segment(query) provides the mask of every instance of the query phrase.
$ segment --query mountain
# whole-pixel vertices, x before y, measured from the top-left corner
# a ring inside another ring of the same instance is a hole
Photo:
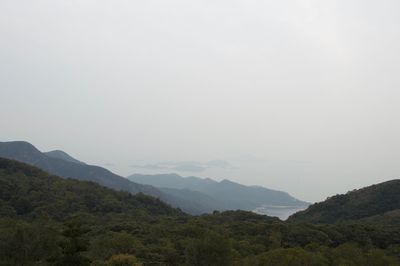
[[[8,266],[15,265],[79,265],[83,266],[98,265],[206,265],[214,266],[249,265],[346,265],[396,266],[400,265],[398,246],[400,235],[400,229],[362,224],[319,225],[315,224],[283,222],[278,219],[243,211],[215,212],[209,215],[195,216],[188,215],[167,205],[158,199],[139,193],[135,195],[122,191],[118,191],[101,186],[95,183],[57,177],[32,166],[16,161],[0,158],[0,265]]]
[[[160,258],[156,251],[149,248],[144,249],[142,242],[138,242],[138,235],[146,236],[150,235],[146,228],[157,226],[149,226],[156,220],[161,223],[165,219],[184,219],[187,215],[155,198],[140,193],[135,195],[107,188],[94,183],[62,178],[50,175],[38,168],[15,161],[0,158],[0,265],[85,265],[89,266],[91,261],[97,261],[96,265],[117,265],[105,262],[114,254],[138,252],[150,262]],[[128,234],[124,231],[131,229],[139,228],[140,232]],[[151,239],[142,237],[144,243]],[[81,254],[88,249],[90,254]],[[143,265],[130,263],[121,265]],[[136,258],[131,255],[131,260]],[[159,266],[161,261],[156,261]]]
[[[313,204],[307,209],[291,216],[288,220],[295,221],[305,221],[317,223],[333,223],[343,221],[366,219],[372,221],[376,221],[384,219],[394,219],[400,222],[400,180],[396,179],[349,192],[345,194],[333,196],[322,202]]]
[[[34,218],[45,214],[55,220],[64,220],[77,212],[81,211],[95,213],[113,212],[117,213],[126,212],[134,212],[138,214],[141,212],[154,216],[163,215],[184,215],[182,212],[169,206],[158,199],[140,193],[135,195],[124,192],[119,192],[115,190],[104,187],[92,182],[83,182],[73,179],[65,179],[51,175],[40,169],[17,161],[0,158],[0,206],[4,216],[15,216],[15,215]],[[9,215],[4,215],[6,211]]]
[[[229,210],[224,202],[211,197],[206,194],[200,192],[187,189],[162,188],[161,188],[157,188],[169,195],[172,195],[191,206],[194,210],[189,213],[194,214],[200,214],[211,213],[216,210],[219,211]]]
[[[124,190],[135,194],[139,192],[159,198],[174,207],[177,207],[190,214],[197,214],[210,213],[217,209],[219,211],[240,209],[245,210],[252,210],[264,204],[271,205],[300,206],[307,206],[307,203],[302,202],[295,199],[285,192],[271,190],[260,187],[248,187],[226,180],[219,182],[209,179],[203,179],[195,177],[183,178],[177,175],[158,175],[153,176],[133,175],[128,179],[115,174],[104,168],[92,165],[88,165],[72,157],[63,151],[57,150],[49,152],[41,152],[30,143],[21,141],[15,141],[13,142],[0,142],[0,157],[16,160],[36,166],[50,173],[66,178],[73,178],[85,181],[92,181],[107,187],[119,190]]]
[[[82,162],[70,156],[70,155],[63,151],[59,150],[55,150],[53,151],[46,152],[42,153],[49,157],[60,159],[71,162],[81,164],[86,164]]]
[[[15,141],[13,142],[0,142],[0,157],[11,159],[26,163],[40,168],[49,173],[66,178],[72,178],[85,181],[92,181],[104,186],[118,190],[123,190],[135,194],[139,192],[159,198],[172,206],[180,208],[189,213],[196,214],[203,213],[203,208],[199,209],[195,206],[181,198],[171,195],[169,195],[154,187],[149,185],[137,184],[125,178],[115,174],[104,168],[97,166],[85,164],[73,158],[63,151],[55,151],[48,153],[42,153],[30,143],[22,141]]]
[[[179,175],[175,174],[162,174],[150,175],[134,174],[126,178],[133,180],[137,180],[139,183],[152,185],[158,187],[165,187],[179,189],[188,189],[200,191],[205,189],[218,183],[218,182],[213,180],[209,178],[204,179],[196,177],[183,177]]]
[[[234,210],[238,209],[247,210],[253,210],[263,205],[284,206],[291,206],[295,207],[302,206],[307,207],[308,203],[296,199],[285,192],[273,190],[258,186],[246,186],[225,179],[220,182],[218,182],[208,178],[204,179],[196,177],[182,177],[176,174],[146,175],[135,174],[128,177],[129,180],[137,183],[151,185],[165,191],[173,189],[194,191],[199,197],[200,193],[203,195],[202,200],[207,197],[215,203],[215,207],[220,207],[216,210]]]
[[[66,178],[74,178],[86,181],[92,181],[111,188],[121,190],[126,190],[133,193],[143,192],[143,193],[155,196],[159,196],[161,195],[160,191],[153,187],[136,184],[101,167],[72,162],[70,159],[66,160],[64,158],[49,156],[45,153],[42,153],[31,144],[27,142],[19,141],[13,142],[0,142],[0,157],[16,160],[38,167],[50,173]]]

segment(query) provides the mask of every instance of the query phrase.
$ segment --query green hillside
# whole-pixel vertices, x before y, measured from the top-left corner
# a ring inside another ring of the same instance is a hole
[[[43,153],[31,144],[24,141],[14,141],[10,142],[0,142],[0,157],[15,160],[35,166],[45,171],[58,176],[66,178],[72,178],[84,181],[91,181],[113,189],[126,191],[134,194],[139,192],[156,197],[173,206],[179,208],[188,213],[195,214],[203,213],[203,208],[199,208],[198,204],[194,204],[193,201],[186,201],[185,198],[170,195],[152,186],[135,183],[121,176],[117,175],[106,169],[98,166],[85,164],[73,158],[66,153],[61,151],[55,151]]]
[[[357,190],[354,190],[343,195],[337,195],[329,198],[325,201],[311,205],[308,209],[297,213],[292,216],[290,220],[314,222],[315,223],[334,223],[340,221],[356,220],[369,218],[372,222],[372,220],[382,219],[378,216],[382,216],[389,212],[400,210],[400,180],[392,180],[386,182],[374,185]],[[386,215],[386,219],[388,219],[397,215],[391,214],[393,215]]]
[[[114,189],[126,191],[134,194],[139,192],[158,198],[172,206],[180,209],[189,214],[196,215],[207,213],[211,213],[215,210],[219,211],[230,210],[246,210],[251,211],[264,205],[293,206],[308,206],[308,203],[296,199],[292,197],[287,193],[254,186],[246,186],[226,180],[219,182],[214,181],[210,179],[203,179],[194,177],[186,178],[175,175],[156,175],[152,176],[142,175],[133,175],[127,178],[117,175],[106,169],[95,165],[89,165],[72,157],[63,151],[59,150],[47,152],[42,152],[30,143],[23,141],[12,141],[10,142],[0,142],[0,157],[15,160],[35,166],[45,171],[58,176],[66,178],[72,178],[84,181],[92,181],[104,186]]]
[[[316,225],[309,223],[290,223],[244,211],[232,211],[200,216],[190,216],[168,206],[157,199],[142,194],[132,195],[126,192],[116,191],[94,183],[62,178],[50,175],[34,167],[18,162],[0,158],[0,265],[172,265],[205,265],[210,266],[239,265],[362,265],[399,265],[400,233],[398,229],[358,223],[334,225]]]

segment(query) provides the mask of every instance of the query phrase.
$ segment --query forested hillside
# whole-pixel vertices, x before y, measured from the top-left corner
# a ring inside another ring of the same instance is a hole
[[[400,180],[393,180],[349,192],[343,195],[337,195],[329,198],[325,201],[314,204],[307,209],[293,215],[290,219],[298,221],[305,221],[319,223],[334,223],[339,221],[356,220],[365,218],[369,218],[369,221],[383,219],[378,217],[379,216],[387,215],[385,219],[399,217],[398,212],[400,209]]]
[[[194,202],[185,200],[185,198],[168,194],[152,186],[135,183],[127,179],[115,174],[108,170],[98,166],[85,164],[61,151],[55,151],[43,153],[31,144],[24,141],[14,141],[10,142],[0,142],[0,157],[11,159],[26,163],[38,167],[43,170],[55,175],[66,178],[72,178],[85,181],[92,181],[104,186],[114,189],[126,191],[134,194],[139,192],[159,198],[171,205],[181,209],[188,213],[195,214],[203,213],[203,209]]]
[[[196,215],[207,213],[211,213],[215,210],[236,210],[238,209],[251,211],[263,205],[296,206],[307,206],[308,203],[295,199],[285,192],[277,191],[255,186],[251,187],[239,184],[226,180],[219,182],[214,181],[210,179],[204,179],[193,177],[189,178],[185,178],[175,175],[156,175],[152,176],[140,175],[133,175],[128,179],[113,173],[105,168],[93,165],[89,165],[72,157],[63,151],[57,150],[49,152],[42,152],[28,142],[22,141],[13,141],[11,142],[0,142],[0,157],[11,159],[26,163],[40,168],[52,174],[67,178],[72,178],[85,181],[92,181],[104,186],[114,189],[126,191],[134,194],[139,192],[156,197],[167,203],[188,213]],[[162,184],[167,184],[167,186],[159,185],[159,181]]]
[[[400,235],[399,228],[365,224],[357,222],[333,225],[316,225],[309,223],[290,223],[244,211],[216,212],[212,215],[190,216],[170,207],[154,198],[140,194],[132,195],[126,192],[115,191],[90,182],[85,182],[52,176],[34,167],[6,159],[0,159],[0,265],[205,265],[372,265],[399,265]]]
[[[23,141],[14,141],[12,142],[0,142],[0,157],[11,159],[26,163],[40,168],[50,173],[67,178],[72,178],[87,181],[92,181],[114,189],[127,191],[134,193],[142,192],[151,195],[159,197],[162,193],[154,187],[137,184],[113,173],[101,167],[79,163],[65,157],[60,156],[60,154],[55,155],[55,152],[43,153],[31,144]]]

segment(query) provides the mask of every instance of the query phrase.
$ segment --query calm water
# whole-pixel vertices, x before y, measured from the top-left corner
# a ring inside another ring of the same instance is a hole
[[[301,207],[285,206],[276,206],[264,205],[260,207],[259,207],[252,211],[258,214],[271,216],[280,218],[281,220],[285,220],[291,215],[299,211],[303,210],[307,208],[306,206]]]

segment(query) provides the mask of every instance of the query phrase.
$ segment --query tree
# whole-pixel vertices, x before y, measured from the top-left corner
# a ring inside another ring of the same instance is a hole
[[[127,254],[115,254],[117,255],[113,255],[107,262],[106,265],[109,266],[142,266],[143,264],[139,262],[137,258],[135,256]]]
[[[112,256],[118,254],[132,254],[130,255],[136,254],[142,252],[144,248],[140,241],[131,235],[125,232],[110,232],[101,236],[94,240],[90,248],[90,252],[95,259],[104,260],[108,259]]]
[[[72,265],[77,266],[86,266],[90,265],[90,260],[81,254],[88,250],[89,243],[83,235],[89,231],[82,226],[81,222],[77,221],[73,221],[66,224],[66,229],[61,233],[66,239],[59,244],[62,248],[62,256],[56,260],[56,265],[61,266],[68,266]]]
[[[312,266],[321,266],[328,265],[328,261],[321,254],[315,253],[314,254],[306,251],[300,248],[289,248],[287,249],[276,249],[260,255],[258,256],[253,265],[262,266],[276,265],[283,266],[305,266],[303,265]]]
[[[218,266],[231,265],[232,259],[232,252],[230,243],[228,239],[222,236],[215,233],[209,232],[204,238],[197,240],[191,240],[186,250],[186,261],[187,265],[198,266]]]

